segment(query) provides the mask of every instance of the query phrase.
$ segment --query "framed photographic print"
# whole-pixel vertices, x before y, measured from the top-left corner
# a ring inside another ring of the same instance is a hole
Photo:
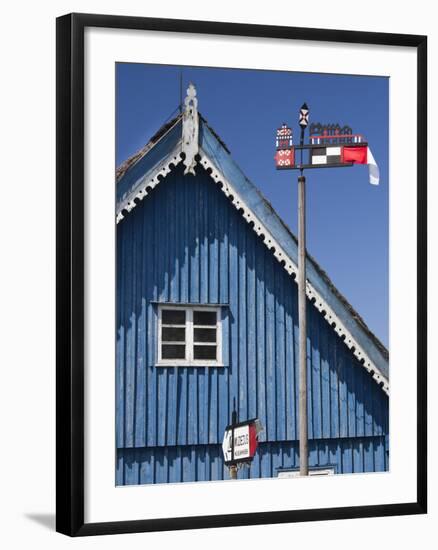
[[[57,19],[57,531],[73,536],[426,513],[426,37],[420,36],[83,14],[70,14]]]

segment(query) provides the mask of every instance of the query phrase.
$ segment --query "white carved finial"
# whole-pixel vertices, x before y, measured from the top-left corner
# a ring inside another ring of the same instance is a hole
[[[195,156],[198,154],[198,140],[199,126],[197,106],[198,102],[194,85],[191,82],[187,90],[187,95],[184,101],[184,108],[182,128],[182,152],[186,154],[183,163],[186,167],[184,174],[190,173],[195,175],[195,171],[194,168],[196,164]]]

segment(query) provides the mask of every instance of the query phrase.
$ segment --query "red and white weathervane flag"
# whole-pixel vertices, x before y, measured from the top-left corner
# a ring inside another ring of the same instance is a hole
[[[367,143],[361,134],[353,134],[351,127],[345,126],[341,128],[339,124],[322,124],[318,122],[310,126],[310,144],[293,147],[292,130],[284,123],[276,132],[276,150],[275,160],[277,169],[297,169],[335,167],[347,167],[356,164],[367,164],[369,169],[369,182],[373,185],[379,185],[379,169],[372,153]],[[300,164],[297,163],[296,150],[309,150],[308,164],[302,163],[302,155]]]
[[[379,185],[379,169],[370,149],[367,145],[362,146],[357,146],[351,147],[347,146],[343,146],[341,152],[341,163],[368,164],[369,170],[369,181],[371,185]]]

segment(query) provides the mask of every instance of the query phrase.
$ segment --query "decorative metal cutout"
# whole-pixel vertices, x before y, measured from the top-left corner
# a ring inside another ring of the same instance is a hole
[[[276,151],[275,160],[277,169],[284,169],[289,168],[294,165],[294,148],[284,149]]]
[[[302,129],[304,129],[308,126],[309,120],[309,109],[306,103],[304,103],[300,109],[299,118],[299,124]]]
[[[310,143],[314,145],[322,144],[351,144],[364,142],[364,137],[360,134],[353,134],[353,130],[350,126],[346,125],[342,127],[338,124],[322,124],[318,122],[311,124],[309,128]]]
[[[342,135],[352,135],[353,133],[352,128],[346,125],[341,128],[339,124],[326,124],[324,125],[318,122],[310,124],[309,132],[310,136],[315,135],[333,136]]]
[[[282,150],[290,148],[293,146],[293,130],[284,123],[283,123],[281,127],[277,129],[276,136],[276,146],[277,150]]]

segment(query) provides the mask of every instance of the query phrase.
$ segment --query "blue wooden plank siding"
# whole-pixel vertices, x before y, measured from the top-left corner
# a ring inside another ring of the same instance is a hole
[[[237,402],[239,419],[258,417],[264,426],[259,451],[249,473],[253,477],[276,475],[277,467],[297,466],[298,337],[297,285],[201,166],[196,167],[197,176],[184,176],[180,164],[117,226],[117,318],[116,407],[117,484],[170,482],[201,479],[223,479],[224,471],[221,444],[225,427],[229,423],[234,398]],[[388,398],[317,310],[308,304],[308,356],[310,457],[315,465],[334,465],[336,472],[387,470]],[[157,347],[157,302],[222,304],[224,367],[156,367]]]
[[[117,450],[116,485],[160,483],[228,480],[229,476],[228,470],[224,465],[221,445],[198,445],[155,447],[147,447]],[[388,470],[389,453],[385,436],[361,437],[360,438],[316,439],[309,441],[309,465],[310,469],[325,468],[332,468],[335,474],[382,472]],[[299,441],[260,443],[250,468],[244,467],[238,470],[238,479],[252,479],[264,477],[277,477],[280,470],[294,470],[299,468]]]

